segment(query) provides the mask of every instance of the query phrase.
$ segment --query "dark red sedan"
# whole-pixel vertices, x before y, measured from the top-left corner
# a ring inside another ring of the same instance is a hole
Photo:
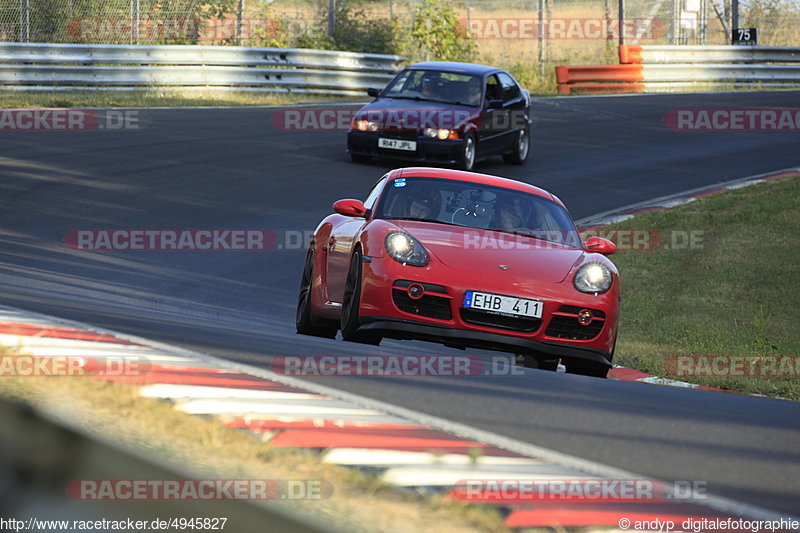
[[[606,377],[616,342],[620,291],[618,272],[607,256],[617,249],[612,242],[593,236],[583,243],[566,208],[557,197],[537,187],[509,179],[456,170],[425,168],[395,169],[381,178],[363,201],[352,199],[339,200],[333,205],[334,213],[319,223],[307,253],[298,302],[296,324],[298,333],[333,338],[341,330],[344,340],[377,344],[384,338],[425,340],[460,348],[473,347],[513,353],[528,365],[555,371],[560,359],[568,372]]]
[[[508,72],[494,67],[456,62],[425,62],[410,66],[397,75],[383,90],[369,89],[368,93],[376,99],[357,112],[348,133],[347,150],[354,161],[363,162],[379,157],[454,165],[465,170],[471,170],[475,161],[493,155],[502,155],[507,163],[522,164],[527,159],[531,141],[530,96]]]

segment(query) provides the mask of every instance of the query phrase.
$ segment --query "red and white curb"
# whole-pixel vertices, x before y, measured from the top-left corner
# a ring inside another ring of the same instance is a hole
[[[405,409],[202,354],[56,318],[0,306],[0,344],[16,348],[20,353],[33,357],[86,356],[96,360],[119,358],[148,359],[147,371],[132,375],[94,375],[95,379],[136,386],[143,397],[171,401],[177,409],[190,414],[216,416],[231,428],[250,431],[272,446],[310,449],[319,453],[323,462],[375,472],[388,484],[425,493],[432,491],[459,498],[454,488],[458,482],[515,480],[519,482],[587,480],[643,480],[640,476]],[[584,499],[556,501],[511,500],[476,502],[505,508],[506,524],[512,528],[551,527],[617,526],[621,518],[649,520],[664,519],[748,517],[767,519],[777,518],[773,512],[710,495],[703,501],[640,500],[591,502]]]
[[[800,173],[800,166],[729,181],[722,183],[673,194],[607,211],[593,215],[576,221],[576,226],[581,230],[592,229],[628,220],[639,214],[650,212],[662,211],[690,203],[702,198],[723,192],[742,188],[765,182],[783,178]]]

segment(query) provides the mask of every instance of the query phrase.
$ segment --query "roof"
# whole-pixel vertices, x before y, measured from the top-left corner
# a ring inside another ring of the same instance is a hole
[[[393,179],[404,176],[428,177],[457,180],[468,181],[481,184],[506,188],[538,195],[561,204],[561,202],[549,192],[536,186],[508,178],[466,171],[442,168],[420,167],[410,167],[393,170],[390,174],[389,179]]]
[[[481,76],[503,70],[496,67],[470,63],[454,62],[431,61],[427,62],[417,63],[409,66],[406,68],[418,70],[425,69],[437,70],[445,72],[473,75],[477,75]]]

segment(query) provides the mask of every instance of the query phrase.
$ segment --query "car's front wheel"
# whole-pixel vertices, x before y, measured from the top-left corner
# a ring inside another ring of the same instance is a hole
[[[314,259],[314,247],[312,243],[307,253],[301,281],[296,312],[296,330],[298,334],[311,335],[326,338],[335,338],[338,330],[313,314],[311,303],[311,289],[313,277]]]
[[[528,129],[521,129],[515,137],[514,145],[513,145],[511,153],[505,154],[503,156],[505,162],[513,164],[524,164],[528,157],[530,146],[530,133]]]
[[[566,372],[569,373],[597,377],[606,378],[609,370],[608,366],[604,364],[590,361],[580,360],[567,360],[565,363]]]
[[[464,141],[458,162],[458,167],[462,170],[471,170],[474,166],[476,155],[477,145],[474,133],[467,133],[464,139]]]
[[[353,255],[351,261],[345,285],[342,306],[340,330],[341,328],[343,340],[366,344],[379,345],[382,339],[381,337],[367,334],[357,331],[360,325],[359,314],[362,280],[362,254],[358,249]]]

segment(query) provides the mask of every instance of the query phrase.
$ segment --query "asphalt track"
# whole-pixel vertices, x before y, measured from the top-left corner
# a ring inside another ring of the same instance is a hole
[[[262,252],[87,252],[68,249],[63,242],[68,229],[269,229],[278,232],[311,230],[338,198],[361,197],[382,173],[403,163],[352,164],[344,152],[343,132],[286,132],[272,127],[267,109],[142,110],[145,127],[137,131],[37,132],[0,132],[0,301],[14,306],[83,321],[267,368],[275,354],[391,354],[460,353],[428,343],[385,341],[379,349],[294,335],[294,309],[303,249]],[[800,496],[800,403],[532,371],[520,376],[453,378],[319,378],[324,384],[639,473],[664,479],[705,481],[719,495],[787,513],[797,513]],[[476,170],[515,178],[545,187],[562,198],[576,218],[679,191],[800,165],[800,132],[676,132],[665,127],[662,118],[670,109],[799,107],[800,91],[536,100],[533,155],[524,167],[503,166],[499,157],[478,165]]]

